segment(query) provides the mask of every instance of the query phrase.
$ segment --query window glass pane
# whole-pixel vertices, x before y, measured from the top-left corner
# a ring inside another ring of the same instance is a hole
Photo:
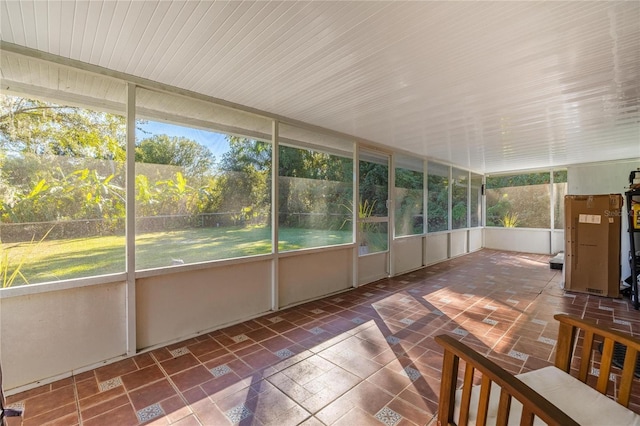
[[[388,209],[387,211],[389,162],[387,156],[366,152],[361,152],[359,162],[359,203],[358,208],[359,236],[360,254],[384,251],[388,250]]]
[[[477,227],[481,225],[482,209],[482,176],[477,174],[471,173],[471,181],[470,216],[470,227]]]
[[[486,204],[487,211],[486,216],[487,226],[534,228],[550,229],[550,172],[515,175],[487,177]]]
[[[449,202],[448,198],[449,190],[449,167],[438,163],[429,162],[427,167],[428,177],[428,201],[427,224],[427,231],[430,232],[444,231],[448,230]]]
[[[452,229],[459,229],[467,227],[468,195],[469,183],[469,172],[453,168],[452,171],[452,203],[451,207],[452,223]]]
[[[420,234],[424,232],[423,216],[424,192],[423,188],[424,184],[423,161],[421,160],[398,156],[396,161],[395,178],[395,236],[402,236]]]
[[[115,273],[125,272],[125,181],[126,131],[125,118],[113,102],[114,109],[104,111],[102,99],[75,97],[76,102],[43,100],[35,97],[0,95],[0,238],[2,246],[1,265],[9,274],[1,281],[4,287]],[[117,89],[120,95],[125,93],[121,84]]]
[[[353,199],[353,158],[337,154],[348,151],[353,146],[345,141],[339,150],[314,149],[310,148],[309,138],[297,142],[305,147],[294,146],[292,136],[300,136],[304,133],[298,129],[282,124],[280,128],[279,165],[279,250],[284,251],[348,243],[353,243],[351,204]],[[322,135],[316,135],[317,139],[321,139]]]
[[[271,199],[271,152],[270,135],[264,133],[270,129],[269,120],[231,109],[212,105],[201,101],[139,89],[137,93],[136,174],[136,266],[138,270],[268,253],[272,252],[270,221]]]
[[[554,229],[559,230],[564,229],[564,198],[567,193],[567,173],[566,169],[561,171],[554,171],[553,174],[554,210]]]

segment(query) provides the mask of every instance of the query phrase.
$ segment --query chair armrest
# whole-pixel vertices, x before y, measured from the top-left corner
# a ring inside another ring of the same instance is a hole
[[[573,355],[577,345],[576,340],[580,330],[584,330],[584,340],[581,350],[578,371],[578,379],[586,384],[592,360],[595,337],[600,336],[603,340],[603,348],[600,363],[600,371],[595,390],[606,395],[608,386],[615,345],[622,345],[627,349],[621,375],[621,380],[617,395],[617,402],[628,408],[637,360],[637,356],[640,351],[640,341],[630,335],[599,325],[594,320],[582,319],[565,314],[558,314],[553,317],[560,323],[555,363],[556,367],[570,374]]]
[[[486,424],[492,382],[501,387],[497,417],[497,424],[506,424],[508,420],[512,397],[522,404],[523,408],[520,425],[532,425],[536,416],[549,425],[564,425],[568,426],[579,425],[574,420],[535,391],[495,363],[448,335],[440,335],[435,337],[436,342],[444,347],[444,357],[442,373],[438,419],[440,425],[464,425],[468,424],[468,418],[474,373],[478,372],[482,375],[477,424]],[[466,364],[463,384],[459,419],[454,419],[455,399],[455,394],[457,386],[459,361],[461,358]]]

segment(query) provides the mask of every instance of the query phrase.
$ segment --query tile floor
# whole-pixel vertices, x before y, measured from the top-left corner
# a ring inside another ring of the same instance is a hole
[[[552,315],[561,311],[598,320],[625,332],[640,336],[640,312],[632,309],[628,300],[565,293],[560,287],[561,271],[549,269],[548,256],[482,250],[473,254],[265,316],[127,359],[6,398],[10,405],[24,408],[23,419],[12,418],[8,425],[182,425],[362,425],[422,425],[433,423],[438,398],[441,351],[432,338],[441,333],[450,333],[510,371],[518,373],[552,364],[557,327]],[[640,389],[633,397],[631,408],[640,414]]]

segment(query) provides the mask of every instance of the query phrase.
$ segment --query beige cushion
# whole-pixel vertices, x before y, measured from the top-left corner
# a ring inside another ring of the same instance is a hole
[[[554,367],[550,366],[534,371],[515,376],[568,415],[581,425],[605,426],[632,425],[640,426],[640,415],[636,414],[573,377]],[[491,425],[496,423],[497,411],[500,389],[497,385],[493,383],[491,393],[487,424]],[[474,425],[477,417],[477,405],[481,387],[475,386],[472,392],[471,405],[469,416],[469,425]],[[522,405],[512,398],[511,410],[509,418],[509,425],[518,425],[522,410]],[[456,394],[455,420],[459,415],[459,405],[461,397],[461,389]],[[546,424],[536,417],[534,424],[539,425]]]

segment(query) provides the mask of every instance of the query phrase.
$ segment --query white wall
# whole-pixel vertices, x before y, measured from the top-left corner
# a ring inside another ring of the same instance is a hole
[[[487,227],[484,231],[484,247],[492,249],[544,254],[550,254],[551,240],[551,231],[543,229],[511,228]]]
[[[5,390],[32,384],[38,381],[74,371],[125,354],[126,346],[125,283],[112,283],[45,292],[0,299],[0,322],[3,386]]]
[[[450,243],[449,253],[450,257],[456,257],[468,253],[468,239],[467,230],[457,230],[455,231],[451,231],[449,237],[449,245]]]
[[[484,228],[474,228],[469,230],[469,242],[468,244],[469,248],[469,252],[480,250],[483,246],[483,242]]]
[[[389,266],[389,253],[385,252],[380,253],[374,253],[358,257],[358,285],[362,285],[373,282],[386,277],[389,275],[388,264]]]
[[[425,265],[430,265],[445,260],[449,258],[449,233],[439,233],[437,234],[430,234],[425,237],[425,262],[424,260]]]
[[[571,166],[567,167],[568,194],[571,195],[623,194],[628,188],[629,182],[628,180],[630,172],[640,167],[640,158],[623,161],[609,162]],[[621,228],[621,278],[624,279],[630,275],[630,268],[628,258],[629,248],[628,225],[627,219],[623,219]],[[624,209],[628,208],[625,203]]]
[[[393,271],[394,275],[399,275],[403,273],[417,269],[423,266],[423,235],[418,236],[404,237],[393,240],[392,244],[393,256],[393,262],[394,266]]]
[[[137,345],[139,349],[166,343],[267,312],[271,309],[271,283],[272,259],[262,260],[174,273],[138,279],[136,285]]]
[[[278,291],[279,307],[284,307],[333,293],[353,287],[353,247],[330,249],[308,253],[302,252],[296,253],[289,256],[280,257],[278,270],[279,278]]]

